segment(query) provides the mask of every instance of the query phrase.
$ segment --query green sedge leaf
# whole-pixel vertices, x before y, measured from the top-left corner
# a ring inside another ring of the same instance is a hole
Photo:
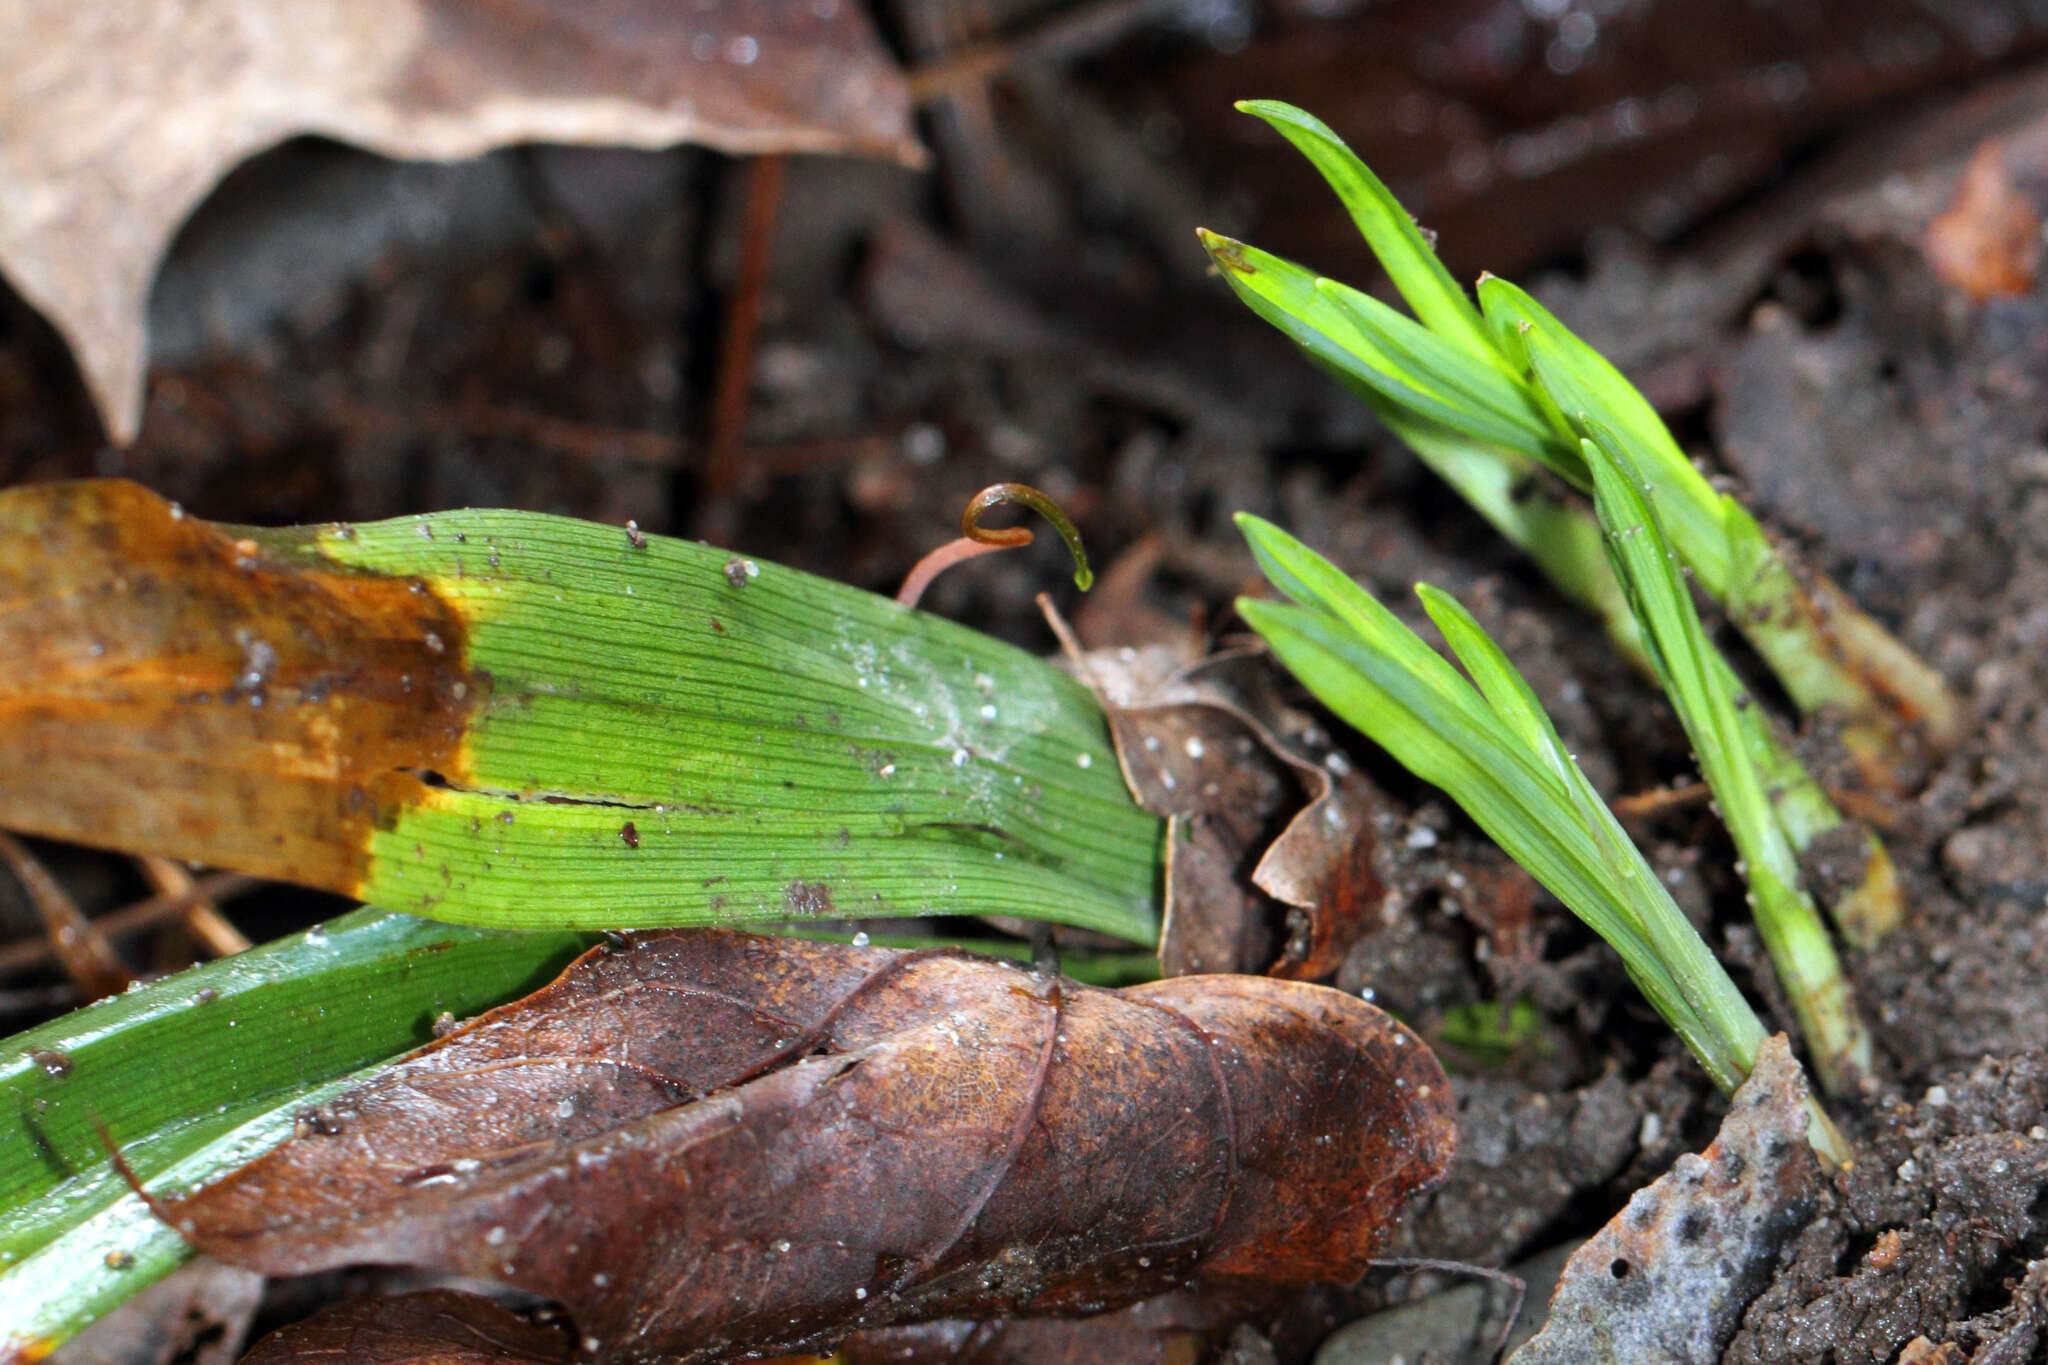
[[[1422,322],[1449,342],[1476,357],[1490,355],[1491,345],[1480,315],[1400,202],[1331,129],[1313,116],[1287,103],[1268,100],[1241,101],[1236,107],[1267,122],[1311,161],[1337,194],[1396,287]]]
[[[1449,646],[1485,696],[1497,717],[1518,737],[1524,747],[1556,775],[1561,789],[1568,780],[1575,762],[1534,693],[1500,648],[1457,600],[1431,584],[1418,584],[1415,590],[1429,616],[1443,634]]]
[[[1357,325],[1351,312],[1321,287],[1327,283],[1296,263],[1202,229],[1197,234],[1225,279],[1252,311],[1294,341],[1318,364],[1334,373],[1378,411],[1446,424],[1450,429],[1483,431],[1492,439],[1526,440],[1526,433],[1458,395],[1414,373]]]
[[[504,927],[584,928],[956,912],[1050,918],[1147,943],[1154,937],[1161,826],[1124,789],[1099,707],[1080,684],[1047,663],[958,625],[845,586],[690,543],[526,512],[459,511],[361,526],[248,530],[192,520],[131,483],[21,486],[0,497],[0,824],[55,837],[167,854],[292,880],[432,917]]]
[[[66,1334],[184,1259],[184,1244],[129,1196],[101,1140],[99,1124],[145,1180],[180,1166],[194,1179],[239,1164],[214,1149],[244,1124],[307,1104],[309,1090],[427,1041],[437,1015],[472,1015],[543,984],[590,941],[575,933],[513,934],[438,923],[366,908],[312,931],[176,974],[15,1036],[0,1050],[0,1227],[0,1354]],[[69,1287],[55,1294],[53,1274]]]
[[[1631,917],[1619,911],[1601,887],[1604,866],[1578,829],[1569,804],[1554,780],[1490,713],[1475,721],[1452,695],[1418,683],[1405,664],[1370,646],[1332,617],[1308,608],[1247,600],[1238,609],[1294,675],[1332,711],[1389,752],[1409,770],[1447,792],[1496,842],[1654,981],[1660,973]]]
[[[1743,861],[1760,933],[1812,1046],[1817,1068],[1828,1088],[1837,1091],[1871,1066],[1872,1044],[1854,1013],[1841,967],[1814,903],[1802,888],[1797,858],[1774,814],[1762,776],[1751,759],[1726,668],[1712,648],[1663,529],[1629,439],[1595,422],[1584,452],[1596,478],[1596,504],[1614,562],[1652,644],[1652,655]]]

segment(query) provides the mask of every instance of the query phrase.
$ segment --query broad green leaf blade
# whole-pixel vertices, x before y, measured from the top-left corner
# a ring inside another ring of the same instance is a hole
[[[99,1136],[100,1123],[145,1179],[189,1159],[246,1122],[302,1097],[306,1090],[426,1041],[438,1014],[471,1015],[544,983],[588,942],[568,933],[512,934],[443,924],[365,908],[324,927],[175,975],[9,1038],[0,1054],[0,1305],[25,1305],[44,1274],[26,1270],[27,1259],[54,1240],[70,1235],[127,1196]],[[140,1267],[111,1275],[107,1290],[119,1298],[148,1281]],[[0,1311],[0,1344],[27,1329]],[[94,1256],[100,1275],[111,1243]]]
[[[1267,122],[1304,154],[1332,186],[1399,291],[1426,326],[1476,359],[1492,357],[1492,343],[1478,312],[1404,208],[1379,179],[1324,123],[1302,110],[1277,100],[1241,101],[1236,107]]]
[[[961,626],[849,587],[691,543],[526,512],[459,511],[355,527],[240,530],[189,519],[135,485],[107,482],[13,488],[0,501],[0,703],[0,823],[32,832],[201,860],[329,888],[373,903],[460,922],[530,928],[678,925],[776,919],[962,912],[1053,919],[1148,943],[1153,938],[1161,827],[1124,789],[1098,706],[1080,684],[1047,663]]]

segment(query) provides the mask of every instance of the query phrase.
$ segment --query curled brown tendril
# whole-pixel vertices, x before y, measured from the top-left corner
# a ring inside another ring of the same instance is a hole
[[[988,486],[971,498],[962,515],[962,537],[928,553],[913,566],[896,595],[899,603],[914,607],[937,574],[954,565],[995,551],[1026,546],[1034,542],[1034,534],[1028,527],[988,527],[981,524],[980,517],[995,507],[1012,504],[1028,507],[1046,518],[1065,542],[1074,560],[1076,587],[1087,592],[1094,580],[1078,530],[1056,503],[1043,492],[1028,485],[1012,482]]]

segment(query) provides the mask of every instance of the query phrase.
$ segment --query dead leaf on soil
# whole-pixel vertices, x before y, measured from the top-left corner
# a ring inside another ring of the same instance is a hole
[[[1374,928],[1387,896],[1379,832],[1391,826],[1393,815],[1376,787],[1351,767],[1307,717],[1280,701],[1265,655],[1226,651],[1196,662],[1167,645],[1080,652],[1069,645],[1070,662],[1104,707],[1128,787],[1141,806],[1169,818],[1166,899],[1159,959],[1165,975],[1244,970],[1305,981],[1333,975],[1358,937]]]
[[[363,1262],[403,1263],[499,1280],[561,1301],[589,1350],[627,1356],[800,1348],[874,1326],[926,1319],[1096,1312],[1163,1292],[1195,1276],[1285,1282],[1353,1279],[1386,1240],[1407,1199],[1441,1179],[1455,1141],[1452,1100],[1439,1065],[1407,1029],[1358,999],[1320,987],[1248,977],[1178,978],[1116,992],[1084,988],[950,951],[903,953],[704,930],[592,950],[549,987],[440,1039],[312,1116],[294,1139],[219,1183],[159,1209],[195,1246],[231,1263],[285,1275]]]
[[[1927,226],[1923,248],[1929,266],[1941,280],[1979,303],[1998,297],[2023,297],[2033,291],[2041,252],[2042,222],[2029,196],[2016,185],[2006,163],[2006,147],[1998,138],[1980,144],[1966,167],[1949,206]]]
[[[905,83],[855,0],[802,4],[763,0],[582,0],[293,0],[197,0],[140,8],[28,0],[11,10],[0,54],[0,270],[66,337],[116,445],[133,440],[142,412],[148,295],[158,260],[182,222],[226,172],[248,156],[299,134],[329,136],[396,157],[453,160],[523,140],[650,147],[697,141],[732,153],[813,152],[879,155],[919,165]]]
[[[1780,1252],[1814,1212],[1820,1189],[1820,1169],[1807,1140],[1807,1083],[1782,1034],[1761,1045],[1752,1075],[1736,1090],[1716,1141],[1702,1154],[1680,1156],[1671,1171],[1634,1195],[1627,1206],[1572,1256],[1553,1296],[1546,1328],[1511,1357],[1508,1365],[1628,1365],[1652,1359],[1678,1365],[1715,1365],[1754,1297],[1767,1284]]]
[[[283,1327],[260,1340],[241,1360],[239,1365],[276,1365],[312,1361],[343,1361],[358,1365],[516,1365],[520,1362],[563,1365],[575,1359],[574,1342],[565,1332],[538,1325],[482,1296],[447,1290],[434,1290],[386,1298],[365,1297],[347,1300],[304,1321]]]

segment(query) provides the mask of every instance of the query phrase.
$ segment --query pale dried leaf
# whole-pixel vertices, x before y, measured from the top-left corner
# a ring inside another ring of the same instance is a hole
[[[321,134],[400,158],[458,159],[524,140],[649,147],[696,141],[734,153],[811,152],[880,155],[918,164],[905,84],[855,1],[702,0],[688,6],[648,0],[302,0],[190,0],[172,5],[104,6],[60,0],[22,0],[10,8],[0,55],[0,270],[65,336],[116,443],[132,441],[140,420],[147,353],[146,304],[158,261],[180,224],[226,172],[248,156],[299,134]]]

